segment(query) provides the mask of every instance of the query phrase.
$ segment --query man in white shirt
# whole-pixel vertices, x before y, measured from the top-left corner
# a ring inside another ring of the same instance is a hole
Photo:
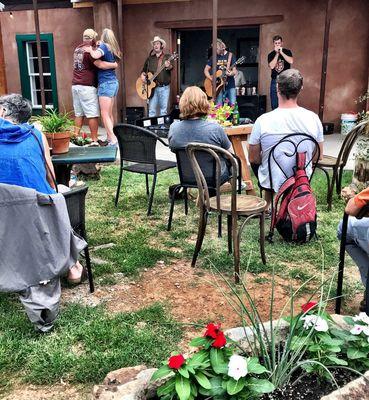
[[[295,69],[288,69],[280,74],[277,79],[277,92],[279,103],[279,107],[268,113],[261,115],[255,122],[250,138],[249,159],[258,178],[259,185],[266,190],[265,198],[269,205],[271,200],[271,189],[276,193],[286,179],[281,169],[274,162],[272,165],[272,181],[273,187],[270,186],[270,179],[268,169],[268,157],[271,148],[285,136],[292,133],[303,133],[312,136],[319,144],[321,158],[323,154],[323,128],[318,116],[311,111],[299,106],[297,103],[298,96],[303,86],[303,78],[299,71]],[[295,164],[295,157],[289,157],[284,153],[293,154],[295,150],[292,144],[285,143],[278,149],[277,160],[285,172],[290,176],[292,169]],[[311,159],[314,146],[312,142],[307,141],[298,147],[299,152],[307,151],[307,160]],[[307,169],[308,177],[312,173],[311,162]],[[297,144],[303,137],[297,137],[293,140]]]

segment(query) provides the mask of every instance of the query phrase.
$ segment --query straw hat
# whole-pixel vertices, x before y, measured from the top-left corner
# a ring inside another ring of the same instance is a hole
[[[166,45],[166,43],[164,39],[163,39],[158,36],[154,36],[153,40],[151,41],[151,45],[153,45],[155,41],[156,43],[157,41],[161,43],[165,49]]]
[[[96,39],[96,38],[98,35],[99,34],[92,29],[86,29],[83,33],[83,37],[87,37],[91,39]]]

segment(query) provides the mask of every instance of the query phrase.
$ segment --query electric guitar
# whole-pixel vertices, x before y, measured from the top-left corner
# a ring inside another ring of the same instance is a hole
[[[178,58],[178,54],[174,52],[167,60],[163,61],[162,65],[160,67],[154,74],[150,72],[147,73],[147,78],[146,82],[142,82],[141,76],[137,79],[136,84],[136,89],[137,93],[141,99],[146,100],[150,98],[154,89],[157,85],[155,81],[155,78],[164,70],[165,66],[165,61],[169,61],[170,62],[175,60]]]
[[[215,97],[219,95],[219,94],[223,89],[224,86],[226,86],[228,77],[226,73],[227,71],[227,67],[223,67],[216,71],[216,95]],[[205,91],[208,97],[213,97],[212,90],[212,82],[209,78],[205,78],[204,85]],[[246,58],[242,56],[233,64],[229,67],[230,72],[236,65],[238,65],[244,63]]]

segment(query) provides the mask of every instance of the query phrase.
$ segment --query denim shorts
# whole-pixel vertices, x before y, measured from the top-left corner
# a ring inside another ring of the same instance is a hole
[[[118,80],[116,80],[112,81],[104,82],[98,85],[98,97],[109,97],[111,98],[116,96],[118,92],[119,88],[119,84]]]

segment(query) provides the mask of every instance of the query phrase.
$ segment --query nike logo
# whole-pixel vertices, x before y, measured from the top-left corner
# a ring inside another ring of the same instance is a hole
[[[308,204],[306,204],[302,206],[297,206],[297,210],[300,211],[304,209]]]

